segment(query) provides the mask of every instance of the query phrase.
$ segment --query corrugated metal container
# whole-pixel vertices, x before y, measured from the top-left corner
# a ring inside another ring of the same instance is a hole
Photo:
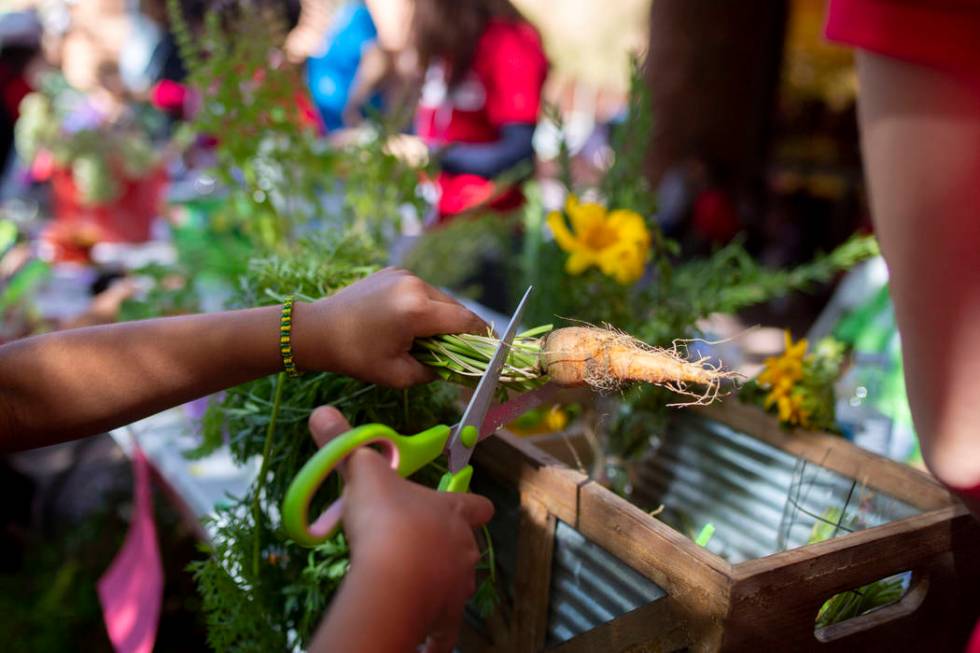
[[[550,593],[550,610],[547,633],[548,645],[558,644],[666,595],[660,587],[621,562],[603,549],[585,538],[577,530],[559,520],[556,527]]]
[[[707,548],[734,564],[806,544],[818,519],[830,520],[828,535],[875,526],[921,512],[914,507],[881,493],[864,491],[855,481],[830,470],[805,461],[756,438],[704,417],[685,414],[677,417],[645,458],[632,469],[632,501],[648,511],[663,505],[659,519],[692,537],[708,522],[716,528]],[[559,520],[554,534],[547,641],[552,647],[667,595],[663,589],[585,537],[573,527]],[[473,490],[489,497],[495,503],[497,513],[490,526],[499,577],[498,590],[510,605],[522,599],[512,595],[519,521],[519,499],[515,490],[478,475]],[[472,624],[480,621],[472,610],[468,615]],[[838,508],[840,515],[827,511]]]
[[[705,524],[712,523],[716,530],[707,548],[734,564],[805,544],[816,521],[831,508],[841,508],[844,515],[842,532],[878,525],[921,512],[912,506],[882,494],[862,492],[851,479],[816,465],[804,465],[800,459],[753,437],[702,417],[685,415],[676,419],[661,441],[635,469],[633,501],[647,510],[663,505],[662,520],[693,537]],[[663,590],[564,523],[557,522],[552,573],[548,644],[556,645],[666,595]],[[794,501],[787,503],[792,490]]]
[[[829,515],[828,511],[838,509],[841,513],[842,532],[875,526],[920,513],[915,507],[883,494],[862,489],[854,480],[813,464],[807,464],[782,450],[716,422],[692,415],[677,418],[659,444],[636,469],[633,500],[648,510],[664,505],[661,520],[692,536],[707,523],[714,524],[715,532],[707,548],[734,564],[806,544],[817,521]]]
[[[735,404],[721,409],[676,414],[668,430],[654,441],[648,457],[626,467],[634,506],[572,469],[558,465],[546,450],[562,454],[578,440],[542,439],[541,450],[506,434],[482,446],[474,490],[490,495],[499,510],[492,526],[505,603],[477,638],[466,643],[473,650],[542,650],[557,647],[574,652],[653,650],[863,650],[868,643],[885,642],[890,650],[927,646],[938,637],[960,649],[975,619],[974,605],[980,605],[980,566],[970,554],[980,543],[980,528],[967,510],[924,474],[860,450],[832,434],[781,432],[770,418],[751,407]],[[908,584],[908,594],[894,610],[858,617],[846,627],[815,628],[818,610],[830,596],[900,573]],[[821,539],[897,521],[903,522],[823,546],[803,546],[816,535]],[[677,537],[671,527],[693,536],[709,523],[715,528],[706,552],[689,539]],[[518,597],[512,591],[519,556],[521,574]],[[664,505],[659,519],[643,513]],[[528,503],[526,519],[521,518],[520,501]],[[971,607],[952,612],[950,604]]]

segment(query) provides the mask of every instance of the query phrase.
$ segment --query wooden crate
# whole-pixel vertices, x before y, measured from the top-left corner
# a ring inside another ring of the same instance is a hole
[[[488,493],[498,506],[493,535],[503,575],[504,600],[496,616],[466,629],[459,648],[465,651],[629,651],[852,650],[960,650],[980,612],[980,527],[966,509],[928,475],[860,449],[833,435],[804,432],[787,433],[759,410],[731,402],[727,406],[697,411],[701,416],[751,436],[760,446],[822,466],[913,509],[916,514],[828,540],[732,564],[562,462],[538,446],[505,433],[479,446],[474,490]],[[906,570],[913,572],[907,593],[898,603],[814,632],[817,610],[830,596]],[[555,623],[600,595],[615,605],[593,609],[588,629],[556,642]],[[567,442],[555,439],[551,450],[561,456],[567,449]],[[569,566],[568,551],[583,558]]]

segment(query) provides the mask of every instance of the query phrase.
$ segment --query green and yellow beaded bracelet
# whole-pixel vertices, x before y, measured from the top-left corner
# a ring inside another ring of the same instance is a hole
[[[284,371],[291,377],[297,377],[301,374],[295,364],[291,340],[292,324],[292,318],[294,298],[291,294],[285,298],[283,302],[280,320],[280,336],[279,345]]]

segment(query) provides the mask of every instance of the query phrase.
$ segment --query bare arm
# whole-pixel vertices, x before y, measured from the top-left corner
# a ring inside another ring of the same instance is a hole
[[[360,123],[360,110],[368,101],[374,92],[380,88],[386,79],[394,71],[393,54],[383,50],[376,44],[372,44],[364,50],[354,79],[352,83],[344,113],[344,122],[346,126],[355,126]]]
[[[976,513],[980,507],[980,271],[980,79],[960,78],[935,70],[860,51],[858,59],[862,140],[876,230],[890,271],[891,285],[903,347],[907,384],[913,416],[927,465],[942,482],[963,494]]]
[[[46,445],[103,431],[197,397],[281,370],[278,342],[280,307],[267,307],[223,313],[159,319],[64,331],[17,341],[0,347],[0,450],[13,450]],[[478,330],[483,325],[478,318],[454,301],[404,271],[386,269],[330,297],[311,304],[297,304],[294,310],[293,342],[297,365],[302,369],[340,372],[371,382],[400,387],[432,379],[431,373],[408,354],[414,338],[432,334]]]
[[[324,41],[332,18],[336,11],[339,4],[336,0],[300,0],[300,15],[296,25],[287,36],[284,46],[285,52],[292,63],[301,63],[314,54]]]
[[[0,435],[3,449],[18,449],[44,445],[105,430],[186,401],[270,373],[279,368],[277,344],[278,308],[269,307],[229,313],[169,318],[64,331],[17,341],[0,348]]]

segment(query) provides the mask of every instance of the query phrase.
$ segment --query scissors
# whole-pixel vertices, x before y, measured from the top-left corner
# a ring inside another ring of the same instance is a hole
[[[399,475],[406,478],[448,450],[448,470],[440,480],[438,490],[446,492],[467,492],[474,471],[469,462],[477,443],[499,381],[501,373],[532,288],[529,286],[510,320],[493,356],[459,422],[455,426],[437,425],[413,436],[402,436],[385,424],[373,423],[355,428],[335,438],[317,452],[302,468],[289,487],[282,507],[283,523],[288,536],[300,545],[313,547],[332,537],[339,527],[343,510],[343,497],[335,501],[311,525],[308,520],[310,503],[318,488],[342,462],[358,448],[372,445],[379,446]]]

